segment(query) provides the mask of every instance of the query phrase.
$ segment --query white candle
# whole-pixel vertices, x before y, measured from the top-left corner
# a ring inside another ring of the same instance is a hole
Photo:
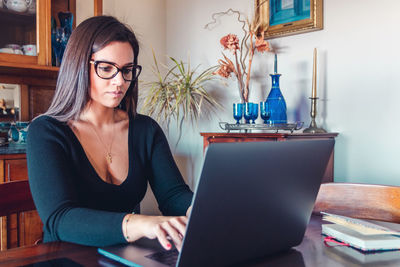
[[[312,98],[316,98],[316,83],[317,77],[316,79],[317,73],[316,75],[317,61],[317,50],[318,49],[314,48],[313,61],[313,70],[312,87]]]

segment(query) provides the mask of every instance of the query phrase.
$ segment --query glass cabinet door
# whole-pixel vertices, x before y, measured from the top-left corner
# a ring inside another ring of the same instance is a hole
[[[36,0],[0,0],[0,59],[3,61],[23,63],[30,63],[34,64],[37,63],[37,32],[36,17],[37,5]]]

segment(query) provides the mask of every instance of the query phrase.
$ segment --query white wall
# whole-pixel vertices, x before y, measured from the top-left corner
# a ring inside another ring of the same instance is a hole
[[[400,142],[397,136],[400,129],[398,118],[400,111],[398,100],[400,96],[400,82],[398,78],[400,67],[400,37],[396,29],[400,22],[399,10],[400,2],[396,0],[383,0],[378,3],[373,0],[324,0],[324,30],[271,40],[272,45],[280,50],[279,57],[279,72],[283,74],[281,78],[281,88],[288,104],[288,114],[289,120],[299,119],[309,124],[309,97],[311,89],[312,53],[315,46],[319,51],[318,74],[318,94],[321,99],[318,108],[318,123],[331,132],[339,132],[335,150],[335,181],[359,182],[400,185],[400,168],[398,164],[400,157]],[[234,17],[224,17],[219,25],[211,31],[204,30],[203,26],[210,21],[212,13],[226,10],[230,8],[237,9],[249,15],[252,15],[253,1],[233,0],[167,0],[167,54],[184,60],[189,50],[193,64],[202,64],[206,67],[216,64],[221,52],[219,40],[223,35],[232,32],[241,35]],[[258,77],[253,83],[250,101],[259,101],[264,99],[270,87],[270,80],[267,74],[271,72],[273,61],[272,56],[260,56],[253,65]],[[221,120],[233,121],[230,108],[232,102],[239,100],[235,82],[232,80],[229,87],[219,89],[224,96],[223,103],[227,110],[209,122],[204,122],[199,125],[200,131],[213,131],[218,130],[217,122]],[[194,166],[200,166],[201,159],[201,140],[196,130],[185,135],[176,152],[194,159]],[[190,178],[197,177],[199,169],[195,169]]]
[[[94,15],[94,1],[92,0],[77,0],[76,3],[76,25],[77,25],[84,20]]]

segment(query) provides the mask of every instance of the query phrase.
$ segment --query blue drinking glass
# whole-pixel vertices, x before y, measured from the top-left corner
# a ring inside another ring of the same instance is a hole
[[[236,121],[238,121],[235,123],[240,124],[240,120],[242,119],[243,115],[243,104],[241,103],[234,103],[233,106],[233,116]]]
[[[266,125],[267,123],[268,125],[271,114],[270,107],[268,102],[260,102],[260,115],[263,120]]]
[[[254,103],[247,102],[245,103],[244,104],[244,117],[246,121],[246,123],[250,123],[250,119],[251,121],[253,114],[252,116],[253,112],[253,105]]]
[[[258,105],[257,103],[253,103],[252,119],[254,121],[251,123],[255,124],[255,121],[258,117]]]

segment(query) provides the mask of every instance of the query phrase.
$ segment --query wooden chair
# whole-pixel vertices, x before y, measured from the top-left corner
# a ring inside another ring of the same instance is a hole
[[[0,216],[5,216],[19,212],[35,210],[36,209],[34,204],[30,190],[28,181],[24,180],[25,181],[15,181],[3,183],[0,183]]]
[[[12,247],[21,246],[32,243],[40,243],[42,234],[40,220],[38,224],[37,214],[27,213],[25,212],[36,210],[30,190],[28,180],[24,180],[22,181],[16,181],[0,183],[0,218],[1,226],[0,230],[1,244],[1,251]],[[15,230],[15,226],[11,226],[15,223],[17,224],[17,230]]]
[[[396,186],[392,186],[365,184],[339,183],[326,183],[321,185],[313,212],[316,213],[323,211],[346,216],[363,219],[368,219],[400,223],[400,187]]]

